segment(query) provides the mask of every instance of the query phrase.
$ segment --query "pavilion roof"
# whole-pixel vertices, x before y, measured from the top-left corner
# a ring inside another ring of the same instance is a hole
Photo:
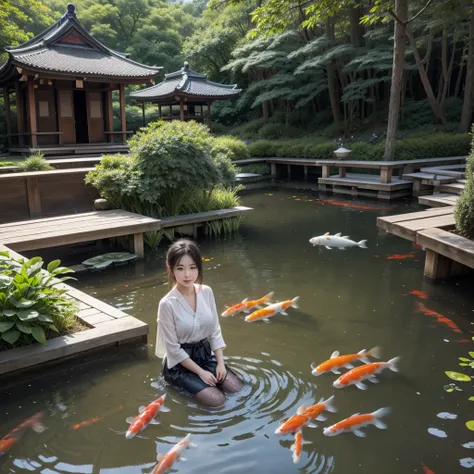
[[[165,79],[160,83],[150,87],[136,91],[130,94],[132,98],[143,102],[150,101],[155,101],[160,102],[178,95],[195,99],[211,99],[216,100],[231,99],[237,96],[241,91],[236,84],[230,85],[222,84],[211,81],[207,79],[207,75],[190,70],[187,62],[185,62],[183,67],[178,71],[165,75]]]
[[[29,71],[50,73],[68,76],[74,76],[125,79],[150,79],[160,73],[161,67],[153,67],[141,64],[128,58],[128,54],[117,52],[105,46],[90,35],[83,27],[76,16],[74,5],[69,4],[66,12],[60,19],[47,29],[33,38],[18,46],[5,48],[9,56],[7,62],[0,66],[0,83],[17,74],[16,68],[24,69]]]

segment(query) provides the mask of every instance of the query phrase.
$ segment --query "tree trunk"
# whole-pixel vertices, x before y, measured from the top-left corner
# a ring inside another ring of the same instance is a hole
[[[458,97],[459,96],[460,88],[461,83],[464,70],[464,66],[465,60],[464,62],[464,57],[466,53],[466,48],[464,48],[461,54],[461,58],[460,63],[458,75],[456,82],[455,89],[454,97]]]
[[[400,104],[405,58],[406,25],[395,21],[394,24],[394,50],[393,55],[392,78],[390,92],[390,98],[388,119],[387,132],[385,147],[384,159],[388,161],[394,160],[396,144],[396,136],[399,118]],[[407,0],[395,0],[395,12],[398,18],[405,22],[408,14],[408,7]]]
[[[329,96],[333,118],[335,122],[340,122],[340,115],[339,102],[337,90],[336,79],[336,73],[335,75],[336,67],[334,61],[329,61],[327,65],[327,72],[328,88]],[[332,19],[329,19],[326,24],[326,34],[329,40],[334,40],[334,32],[332,23]]]
[[[460,133],[465,133],[469,132],[472,120],[473,100],[474,63],[474,10],[473,10],[470,17],[469,36],[468,58],[467,60],[465,84],[464,99],[461,119],[459,129]]]
[[[454,60],[456,49],[456,39],[457,38],[453,37],[452,50],[450,61],[448,68],[447,75],[447,81],[444,86],[441,104],[442,105],[445,99],[449,96],[449,92],[451,88],[451,82],[454,65]]]
[[[440,105],[435,96],[425,69],[420,57],[418,49],[414,38],[411,29],[410,25],[406,25],[406,34],[410,42],[415,58],[420,78],[426,93],[428,101],[432,109],[434,115],[442,124],[446,126],[447,122],[442,113]]]

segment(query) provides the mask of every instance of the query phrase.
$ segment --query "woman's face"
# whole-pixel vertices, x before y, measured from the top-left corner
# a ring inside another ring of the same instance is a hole
[[[184,255],[178,262],[173,270],[173,274],[177,283],[182,286],[188,288],[194,284],[197,279],[199,274],[198,269],[195,263],[189,255]]]

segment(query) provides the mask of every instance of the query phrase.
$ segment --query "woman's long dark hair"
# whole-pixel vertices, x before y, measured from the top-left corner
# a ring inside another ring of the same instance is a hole
[[[169,247],[166,257],[166,266],[167,264],[169,282],[172,284],[176,283],[173,271],[183,257],[187,255],[193,260],[198,270],[198,276],[196,282],[201,285],[203,281],[203,268],[201,252],[195,242],[184,238],[176,241]]]

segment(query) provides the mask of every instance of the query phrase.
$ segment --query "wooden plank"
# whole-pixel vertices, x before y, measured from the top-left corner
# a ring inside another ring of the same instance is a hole
[[[121,342],[147,336],[148,332],[148,325],[133,317],[129,316],[123,318],[105,322],[98,324],[95,328],[51,339],[46,346],[35,344],[3,352],[0,361],[0,374],[11,372],[43,364],[47,362],[105,347]]]
[[[232,217],[252,211],[253,208],[242,206],[237,206],[230,209],[224,209],[218,210],[179,216],[161,219],[162,228],[165,228],[197,223],[206,222],[214,220]]]
[[[439,228],[449,228],[455,225],[454,215],[448,215],[446,216],[441,216],[429,217],[425,219],[419,219],[412,221],[407,221],[398,223],[390,224],[390,228],[389,232],[411,241],[416,241],[416,236],[417,232],[430,228],[436,227]]]
[[[451,206],[455,205],[459,197],[456,195],[442,193],[438,193],[430,196],[420,196],[418,199],[419,204],[435,207],[447,206]]]
[[[431,217],[448,215],[452,215],[454,212],[454,207],[444,207],[442,208],[433,208],[429,209],[419,212],[402,214],[390,216],[385,216],[377,217],[377,226],[379,226],[379,222],[382,223],[397,223],[407,221],[411,221],[419,219],[426,219],[427,217]]]
[[[416,243],[437,253],[471,268],[474,268],[474,241],[470,240],[458,235],[439,228],[428,228],[419,231],[416,237]]]
[[[17,173],[13,174],[0,174],[0,181],[6,181],[18,178],[36,177],[47,176],[74,174],[80,174],[84,175],[91,171],[95,169],[94,167],[85,167],[83,168],[76,168],[56,170],[45,171],[25,172]]]
[[[322,184],[327,184],[341,186],[348,186],[350,187],[355,186],[359,188],[376,190],[379,191],[390,191],[402,189],[411,189],[412,185],[412,181],[394,180],[390,183],[381,183],[372,179],[364,177],[359,178],[355,178],[348,175],[346,178],[333,177],[327,178],[319,178],[318,182]]]

